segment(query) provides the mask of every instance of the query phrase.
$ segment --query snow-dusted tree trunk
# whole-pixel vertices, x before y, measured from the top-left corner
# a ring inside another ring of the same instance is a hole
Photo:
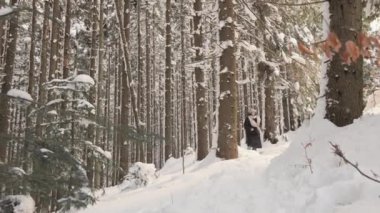
[[[220,45],[222,49],[222,54],[220,58],[220,95],[219,100],[220,104],[219,109],[219,125],[218,144],[217,157],[228,159],[238,158],[237,145],[237,136],[236,127],[237,119],[236,115],[237,107],[237,91],[236,78],[235,35],[235,27],[236,15],[234,11],[234,0],[219,0],[219,19],[221,28],[219,32],[220,41]]]
[[[172,67],[171,46],[172,42],[171,27],[171,0],[166,0],[166,11],[165,15],[166,31],[166,39],[165,56],[166,54],[165,63],[165,160],[168,160],[172,156],[173,152],[173,117],[172,104],[173,106],[172,99]]]
[[[121,88],[121,118],[119,130],[118,135],[119,139],[120,159],[120,167],[124,171],[120,172],[119,179],[120,181],[127,174],[129,162],[129,154],[128,143],[125,132],[121,131],[129,125],[129,116],[128,116],[130,108],[129,109],[130,94],[130,88],[128,82],[129,81],[127,73],[129,68],[127,64],[128,62],[123,61],[122,66],[121,74],[122,82],[120,86]],[[122,26],[120,35],[124,36],[125,42],[122,42],[121,45],[128,45],[130,38],[130,0],[124,0],[124,5],[125,6],[121,7],[122,3],[120,1],[118,5],[122,8],[115,7],[117,10],[121,10],[123,7],[123,23],[118,25],[120,27]],[[121,22],[121,13],[122,12],[118,11],[120,18],[119,22]],[[124,55],[120,55],[119,57],[124,58]],[[127,47],[121,47],[122,49]]]
[[[144,73],[143,68],[144,63],[143,62],[143,48],[142,44],[141,21],[141,0],[137,0],[137,41],[138,49],[137,47],[138,69],[137,68],[138,76],[138,84],[137,101],[138,101],[137,105],[139,109],[139,115],[140,121],[146,123],[145,118],[146,105],[145,104],[145,96],[146,94],[144,90],[145,83],[145,79],[147,72]],[[140,140],[137,147],[138,151],[137,161],[142,162],[146,162],[145,152],[144,147],[144,143]],[[142,134],[146,133],[146,126],[142,125],[139,130],[139,133]]]
[[[7,93],[11,88],[12,81],[13,77],[14,64],[17,40],[18,26],[18,15],[12,15],[9,21],[9,29],[7,37],[6,52],[4,70],[5,70],[5,74],[2,80],[3,83],[1,87],[0,102],[0,161],[6,162],[7,138],[8,134],[9,122],[9,100],[7,97]],[[17,0],[12,0],[10,5],[15,5],[17,2]]]
[[[363,95],[363,61],[362,57],[358,60],[350,65],[343,64],[340,54],[335,54],[333,57],[327,70],[328,81],[326,95],[326,118],[328,119],[338,126],[344,126],[352,123],[353,120],[361,116],[364,108]],[[361,0],[343,1],[345,0],[337,0],[335,1],[329,1],[330,5],[329,10],[331,15],[330,18],[330,30],[336,34],[343,45],[350,40],[356,42],[358,37],[362,30],[363,20],[362,15],[363,9]],[[341,54],[345,48],[341,48]]]
[[[182,94],[181,101],[182,99],[181,108],[181,145],[182,148],[181,153],[182,155],[183,173],[185,173],[184,160],[184,152],[186,148],[188,145],[187,137],[188,129],[188,123],[186,118],[187,116],[186,108],[187,110],[186,91],[187,88],[186,75],[185,65],[186,61],[186,55],[185,44],[186,40],[185,29],[186,25],[185,18],[185,4],[184,0],[181,0],[180,4],[181,4],[181,37],[181,63],[180,67],[181,73],[181,96]]]
[[[198,144],[197,157],[198,160],[202,160],[207,156],[208,152],[208,118],[207,114],[208,110],[207,103],[207,92],[206,88],[207,84],[205,80],[205,69],[203,65],[204,54],[203,45],[203,36],[202,15],[203,11],[202,6],[202,0],[196,0],[194,3],[194,14],[193,18],[194,28],[194,42],[195,56],[194,61],[196,65],[195,69],[196,87],[196,99],[197,121],[197,140]]]
[[[49,65],[50,63],[49,70],[49,78],[47,79],[51,80],[58,77],[57,75],[58,73],[58,68],[59,48],[59,36],[60,26],[58,22],[60,15],[60,1],[58,0],[54,0],[53,3],[53,10],[52,19],[53,17],[52,23],[51,42],[50,40],[51,45],[50,50],[50,54]],[[50,94],[49,95],[49,100],[53,99],[52,98]]]
[[[70,40],[71,21],[71,9],[72,11],[71,4],[71,0],[67,0],[66,2],[65,27],[64,35],[63,60],[63,79],[65,79],[69,77],[70,65],[70,44],[71,38]]]
[[[152,127],[152,121],[154,120],[154,116],[152,116],[152,99],[153,95],[152,88],[151,75],[152,77],[151,62],[151,25],[150,6],[148,1],[146,1],[145,16],[145,25],[146,39],[145,43],[146,63],[146,81],[147,87],[146,85],[147,97],[146,103],[147,109],[146,107],[147,116],[146,114],[147,132],[149,133],[153,133],[154,131]],[[151,139],[153,138],[148,138],[147,145],[147,163],[153,163],[153,145],[151,145],[155,142]],[[152,82],[155,83],[155,81]]]
[[[96,51],[97,35],[97,0],[92,0],[91,11],[91,39],[90,62],[90,68],[89,66],[90,73],[89,73],[92,78],[95,79],[96,71],[96,63],[97,49]],[[95,162],[93,158],[93,151],[89,150],[87,154],[87,174],[89,181],[90,187],[95,188],[96,186],[96,182],[94,182],[95,177],[96,173],[95,168]],[[92,123],[88,128],[87,136],[89,141],[95,144],[95,127]],[[90,90],[89,101],[91,104],[95,105],[96,99],[96,88],[93,86]],[[95,114],[90,113],[89,117],[95,121]]]
[[[35,37],[36,31],[36,11],[37,9],[36,4],[36,0],[33,0],[32,2],[33,14],[32,12],[31,35],[31,41],[29,59],[29,68],[28,89],[28,93],[34,97],[35,77],[34,79],[35,67],[35,51],[36,41]],[[31,116],[28,115],[32,112],[32,105],[31,105],[27,107],[26,120],[26,125],[25,140],[23,150],[23,155],[24,159],[28,159],[28,151],[30,143],[30,142],[33,138],[33,127],[32,125],[33,121]],[[29,168],[30,162],[28,161],[24,161],[23,166],[24,171],[28,171],[28,166]]]
[[[45,1],[44,4],[44,16],[43,20],[42,39],[41,43],[40,70],[38,89],[38,102],[41,103],[46,103],[47,97],[47,93],[45,89],[44,90],[44,85],[47,81],[48,55],[47,49],[48,49],[49,34],[50,28],[49,22],[50,12],[50,5],[49,1]],[[40,138],[41,138],[43,133],[43,129],[41,125],[43,121],[42,111],[41,113],[40,111],[39,115],[36,120],[36,136]]]

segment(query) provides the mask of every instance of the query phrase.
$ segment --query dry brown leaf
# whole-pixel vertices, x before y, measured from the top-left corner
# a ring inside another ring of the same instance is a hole
[[[356,62],[360,56],[360,50],[358,46],[352,41],[347,41],[345,44],[346,49],[346,53],[347,51],[349,55],[352,60],[352,62]]]
[[[350,53],[346,50],[341,54],[340,55],[341,59],[343,63],[349,65],[351,64],[351,60]]]
[[[365,33],[360,33],[358,37],[358,44],[362,50],[369,48],[370,44],[370,40]]]
[[[320,46],[320,47],[323,51],[325,54],[327,58],[332,59],[333,53],[330,48],[330,47],[327,42],[323,42]]]
[[[315,53],[310,49],[306,46],[306,45],[299,41],[298,42],[298,48],[301,54],[313,55]]]
[[[334,52],[338,53],[340,49],[342,46],[342,45],[339,39],[335,33],[334,32],[330,32],[327,38],[327,42],[328,46],[330,46],[332,48]]]

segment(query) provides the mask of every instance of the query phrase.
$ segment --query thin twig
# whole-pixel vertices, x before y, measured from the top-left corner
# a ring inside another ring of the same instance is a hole
[[[305,145],[303,145],[305,156],[305,157],[307,161],[307,165],[309,168],[312,175],[313,173],[312,164],[312,160],[308,155],[307,149],[312,146],[312,143],[310,142]]]
[[[266,3],[270,4],[284,6],[304,6],[316,4],[321,4],[329,1],[327,0],[323,0],[319,1],[310,2],[300,3],[283,3],[271,1],[265,1],[257,2],[260,4],[268,4]]]
[[[329,142],[333,149],[333,153],[343,159],[344,162],[350,165],[357,170],[360,174],[368,179],[369,179],[377,183],[380,183],[380,180],[376,179],[372,177],[371,177],[359,169],[357,162],[356,164],[353,163],[345,157],[342,151],[339,146],[340,145],[334,144],[331,141]]]

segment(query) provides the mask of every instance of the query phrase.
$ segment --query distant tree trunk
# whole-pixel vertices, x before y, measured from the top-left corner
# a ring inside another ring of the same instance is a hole
[[[181,122],[181,127],[182,135],[181,133],[182,139],[181,137],[182,145],[182,152],[187,148],[188,144],[187,137],[188,127],[187,123],[188,123],[186,118],[187,116],[187,110],[186,93],[187,86],[186,79],[186,73],[185,66],[186,60],[185,39],[185,21],[184,0],[181,0],[181,74],[182,94],[182,101]]]
[[[277,127],[276,116],[276,106],[275,87],[276,77],[273,70],[268,66],[264,66],[262,71],[266,72],[267,73],[266,77],[265,92],[265,124],[264,139],[268,139],[271,143],[275,144],[278,141],[276,131]],[[259,70],[261,69],[260,67]]]
[[[141,0],[137,0],[137,33],[138,51],[137,55],[138,59],[138,96],[137,94],[138,99],[138,103],[137,105],[139,109],[140,114],[139,115],[140,120],[143,122],[145,121],[145,107],[144,98],[145,96],[143,88],[144,86],[143,59],[142,43],[141,28]],[[146,161],[144,153],[144,143],[145,142],[141,141],[138,144],[138,151],[139,155],[138,157],[138,161],[143,162],[145,163]],[[142,134],[146,131],[145,126],[141,126],[138,130],[140,134]]]
[[[60,1],[58,0],[54,0],[53,3],[53,16],[52,27],[51,38],[50,59],[49,76],[49,80],[51,80],[58,77],[56,74],[58,73],[58,68],[59,42],[59,24],[57,21],[58,18],[60,13]],[[53,98],[49,96],[49,101]]]
[[[4,36],[6,32],[6,29],[5,29],[7,25],[5,24],[7,23],[6,20],[0,20],[0,64],[3,65],[4,55],[4,50],[5,50],[4,46],[5,40]],[[5,5],[5,0],[0,0],[0,4],[3,5]]]
[[[268,140],[274,144],[278,142],[277,135],[277,129],[276,108],[275,85],[277,76],[275,74],[275,67],[266,61],[273,61],[277,56],[277,46],[273,43],[272,39],[267,39],[267,29],[265,16],[269,16],[271,14],[264,14],[266,10],[267,5],[263,5],[259,6],[260,28],[262,32],[264,44],[266,51],[266,57],[265,61],[260,61],[258,64],[258,70],[260,78],[259,82],[263,84],[260,89],[261,94],[262,108],[262,118],[264,129],[264,140]]]
[[[97,35],[97,0],[93,0],[92,2],[91,9],[91,38],[90,61],[90,73],[89,73],[92,78],[95,79],[96,71],[96,57],[97,53],[96,49]],[[96,186],[96,182],[94,182],[95,174],[95,162],[93,158],[93,151],[89,150],[88,152],[87,161],[87,174],[89,181],[89,183],[90,187],[95,188]],[[95,143],[95,126],[93,125],[89,125],[88,128],[88,140],[92,142],[93,143]],[[89,98],[89,102],[94,105],[95,105],[96,99],[96,88],[92,87],[90,90]],[[89,115],[91,119],[95,120],[95,116],[91,113]]]
[[[147,115],[146,119],[147,125],[147,131],[149,134],[153,132],[152,125],[152,113],[151,114],[152,106],[152,96],[151,75],[152,75],[151,68],[151,53],[150,49],[151,37],[151,20],[149,8],[150,7],[148,1],[146,1],[145,17],[146,37],[146,69],[146,78],[147,88],[146,86],[147,94],[147,99],[146,103],[147,107]],[[147,163],[153,163],[153,144],[152,146],[153,141],[151,137],[149,137],[147,143]]]
[[[130,94],[129,96],[130,91],[128,85],[128,77],[126,71],[122,70],[121,74],[122,82],[122,86],[121,84],[122,89],[121,94],[122,92],[121,103],[121,125],[120,130],[128,127],[129,123],[129,118],[128,114],[130,109],[129,108]],[[129,161],[129,155],[128,144],[125,132],[121,131],[119,137],[120,137],[119,141],[120,153],[120,166],[123,172],[120,173],[119,179],[124,178],[128,171]],[[123,29],[125,36],[126,42],[129,42],[130,32],[129,28],[130,26],[130,0],[124,0],[123,15],[124,20],[123,25]],[[128,69],[127,64],[123,63],[123,69]],[[123,57],[122,55],[119,57]]]
[[[35,62],[34,64],[35,56],[35,48],[36,18],[36,10],[37,12],[36,4],[36,0],[33,0],[32,3],[33,12],[32,15],[31,37],[30,53],[29,56],[29,73],[28,92],[33,98],[34,96],[34,92],[35,80],[34,76],[35,68]],[[25,140],[23,150],[23,155],[24,159],[28,159],[28,154],[29,143],[33,138],[32,130],[33,128],[32,123],[32,119],[29,115],[32,111],[32,105],[31,105],[27,107],[26,120],[26,127]],[[24,171],[28,171],[28,169],[29,161],[24,161],[23,167]]]
[[[119,83],[120,75],[119,76],[121,63],[119,51],[120,50],[119,45],[114,45],[112,49],[116,49],[114,56],[114,62],[113,66],[114,74],[114,103],[113,110],[114,114],[113,123],[114,127],[113,132],[113,167],[115,168],[113,171],[112,181],[112,185],[116,185],[119,181],[120,176],[119,178],[118,170],[120,161],[119,156],[121,143],[120,136],[119,128],[120,123],[119,120],[120,110],[118,109],[120,105],[119,103],[120,101],[120,92],[122,91],[122,87]]]
[[[171,41],[171,0],[166,0],[166,44],[165,53],[166,57],[165,62],[165,161],[171,157],[173,153],[173,135],[172,131],[173,127],[172,125],[173,123],[172,100],[172,94],[171,90],[172,86],[172,76]]]
[[[49,35],[50,27],[49,23],[50,9],[50,2],[47,0],[44,3],[44,16],[42,34],[41,55],[41,60],[39,82],[38,89],[39,87],[38,94],[38,102],[44,104],[42,103],[46,103],[47,96],[47,92],[46,91],[43,87],[47,80],[47,73],[48,55],[47,51],[48,47]],[[43,118],[42,113],[44,112],[39,112],[36,121],[36,134],[38,138],[41,138],[43,133],[43,128],[42,130],[41,123],[43,122]]]
[[[102,112],[103,106],[102,99],[104,99],[104,92],[103,88],[104,84],[103,63],[103,57],[105,57],[104,52],[104,34],[103,25],[104,21],[103,8],[103,0],[99,0],[98,9],[98,33],[99,31],[98,40],[98,50],[97,48],[98,54],[98,71],[97,75],[98,79],[97,87],[96,113],[96,122],[100,122],[102,118],[105,114]],[[96,168],[95,182],[97,187],[99,187],[102,185],[101,180],[102,175],[101,162],[97,161],[95,166]],[[104,141],[101,141],[102,128],[96,127],[96,133],[95,144],[100,147],[104,146],[103,145]],[[103,123],[102,126],[105,126],[105,123]]]
[[[134,120],[134,125],[136,129],[140,129],[139,119],[139,115],[137,105],[137,99],[135,91],[133,87],[131,87],[132,83],[132,78],[130,62],[129,56],[129,49],[128,51],[129,46],[127,38],[126,33],[123,29],[124,29],[121,12],[120,10],[116,10],[117,20],[119,28],[120,42],[121,47],[123,55],[122,56],[125,67],[125,68],[126,69],[122,72],[126,74],[125,78],[127,78],[125,80],[123,76],[123,81],[126,81],[126,85],[127,89],[131,92],[130,98]],[[121,8],[120,6],[120,2],[117,1],[119,0],[114,0],[114,1],[116,8]],[[130,11],[128,10],[123,10],[126,11]]]
[[[330,65],[327,70],[327,75],[328,79],[326,95],[326,118],[338,126],[344,126],[352,123],[354,119],[359,118],[362,114],[364,108],[363,95],[363,61],[362,56],[358,61],[354,62],[350,65],[343,64],[340,54],[335,54],[330,63]],[[349,1],[339,0],[329,1],[330,6],[329,10],[331,14],[330,29],[333,32],[337,35],[343,45],[349,40],[356,42],[359,35],[362,30],[363,20],[362,15],[363,9],[361,0],[353,0]],[[346,49],[341,47],[341,53]]]
[[[6,138],[8,134],[9,122],[9,100],[7,97],[7,92],[11,89],[12,79],[13,79],[14,61],[15,58],[18,28],[18,15],[12,15],[9,22],[9,29],[7,39],[7,44],[4,69],[5,71],[5,75],[2,80],[3,84],[1,87],[0,102],[0,161],[6,162],[7,139]],[[15,5],[17,2],[17,0],[12,0],[10,5]]]
[[[64,39],[63,65],[63,79],[65,79],[69,77],[69,72],[70,66],[69,68],[70,62],[70,39],[71,19],[71,0],[67,0],[66,3],[66,7],[65,26]]]
[[[194,62],[198,64],[195,68],[196,86],[196,92],[197,126],[197,140],[198,144],[197,157],[198,160],[202,160],[207,156],[208,152],[208,124],[207,107],[206,86],[204,70],[202,65],[202,61],[204,57],[203,52],[203,36],[201,19],[202,19],[202,0],[196,0],[194,3],[194,10],[195,14],[193,18],[194,28],[194,40],[195,58]]]
[[[236,73],[235,43],[235,26],[236,16],[234,10],[234,0],[219,0],[219,21],[225,23],[220,30],[220,40],[222,49],[222,54],[220,58],[220,95],[219,100],[220,104],[219,109],[219,126],[218,145],[217,156],[226,159],[233,159],[238,157],[237,146],[237,136],[236,127],[237,119],[236,115],[237,109],[237,96]]]

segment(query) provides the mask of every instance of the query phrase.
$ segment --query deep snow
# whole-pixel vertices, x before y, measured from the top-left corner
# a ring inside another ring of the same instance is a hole
[[[349,213],[363,212],[370,213],[380,212],[380,185],[365,178],[338,157],[334,155],[329,142],[339,144],[346,157],[352,161],[357,162],[360,168],[371,176],[375,173],[380,175],[380,108],[372,108],[367,110],[365,115],[353,124],[342,128],[336,127],[328,121],[315,118],[295,132],[288,133],[276,146],[264,142],[264,148],[258,152],[239,148],[239,158],[234,160],[227,160],[223,161],[215,157],[215,149],[211,152],[205,160],[197,162],[193,153],[186,156],[186,173],[182,174],[181,159],[170,159],[162,170],[155,173],[158,177],[145,187],[136,189],[130,189],[127,182],[115,187],[107,189],[105,195],[100,197],[96,205],[88,208],[81,212],[99,213],[103,212],[154,213],[158,212],[171,213],[232,213],[246,213],[250,212],[269,213]],[[312,173],[308,164],[304,146],[311,143],[306,149],[307,155],[311,160]]]

